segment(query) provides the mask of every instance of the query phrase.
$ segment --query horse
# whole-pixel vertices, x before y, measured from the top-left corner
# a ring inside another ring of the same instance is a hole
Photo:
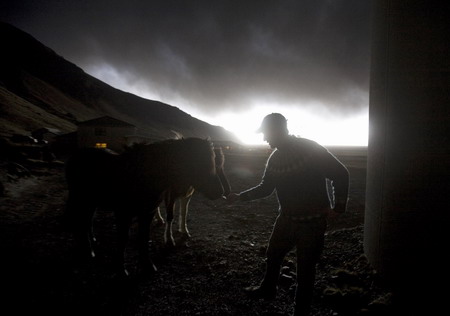
[[[129,229],[133,219],[137,217],[138,233],[139,265],[144,271],[151,273],[157,270],[150,257],[148,246],[151,221],[158,206],[162,201],[165,192],[174,187],[186,187],[191,186],[212,200],[222,198],[224,191],[215,163],[215,154],[211,140],[195,138],[167,140],[149,144],[136,144],[120,154],[101,149],[91,148],[79,149],[66,163],[65,173],[69,192],[66,207],[66,222],[72,227],[79,255],[96,257],[92,246],[95,241],[92,224],[94,214],[97,208],[112,210],[114,214],[118,237],[118,245],[114,263],[119,274],[128,275],[124,265],[124,254],[129,235]]]
[[[189,203],[195,191],[194,187],[191,185],[182,185],[177,183],[164,193],[164,200],[166,208],[166,217],[164,237],[164,243],[169,246],[175,246],[175,241],[173,235],[172,225],[174,217],[174,212],[177,200],[179,204],[179,232],[181,232],[185,238],[191,237],[187,226],[187,216]],[[214,148],[215,156],[215,161],[216,171],[221,181],[224,191],[224,196],[226,196],[232,191],[224,172],[224,166],[225,158],[221,147]],[[156,215],[159,222],[165,223],[163,219],[162,219],[160,207],[158,207]]]

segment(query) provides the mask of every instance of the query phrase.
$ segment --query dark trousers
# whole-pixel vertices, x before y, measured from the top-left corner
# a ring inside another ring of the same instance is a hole
[[[296,247],[297,253],[297,286],[295,300],[295,315],[309,315],[312,300],[316,270],[316,265],[322,252],[324,244],[324,235],[326,228],[326,218],[318,218],[311,220],[297,220],[282,214],[278,216],[275,223],[267,251],[267,264],[265,276],[261,286],[266,289],[274,289],[277,285],[282,262],[289,251]]]

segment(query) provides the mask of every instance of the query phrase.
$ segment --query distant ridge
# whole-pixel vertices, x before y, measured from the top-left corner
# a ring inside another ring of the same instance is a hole
[[[203,137],[209,137],[213,140],[240,142],[235,135],[221,127],[212,125],[195,118],[175,107],[158,101],[148,100],[114,88],[84,72],[81,68],[63,58],[28,34],[7,23],[0,22],[0,38],[3,46],[0,52],[0,136],[7,136],[17,133],[28,133],[43,126],[56,128],[64,132],[72,132],[76,130],[77,123],[103,116],[108,116],[134,124],[141,133],[153,139],[172,138],[176,135]]]

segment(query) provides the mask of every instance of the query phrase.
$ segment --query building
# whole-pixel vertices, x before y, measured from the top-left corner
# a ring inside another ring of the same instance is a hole
[[[77,146],[80,148],[92,147],[101,148],[107,148],[117,152],[123,151],[124,146],[128,146],[134,143],[148,141],[146,137],[137,135],[137,127],[134,125],[114,118],[109,116],[104,116],[98,118],[82,122],[78,124],[77,141]]]

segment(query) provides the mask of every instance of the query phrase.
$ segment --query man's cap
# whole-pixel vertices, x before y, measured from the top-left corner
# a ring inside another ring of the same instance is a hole
[[[267,131],[286,129],[287,131],[287,121],[285,117],[282,114],[278,113],[272,113],[266,116],[265,116],[262,122],[260,127],[258,128],[256,132],[259,133],[263,133]]]

